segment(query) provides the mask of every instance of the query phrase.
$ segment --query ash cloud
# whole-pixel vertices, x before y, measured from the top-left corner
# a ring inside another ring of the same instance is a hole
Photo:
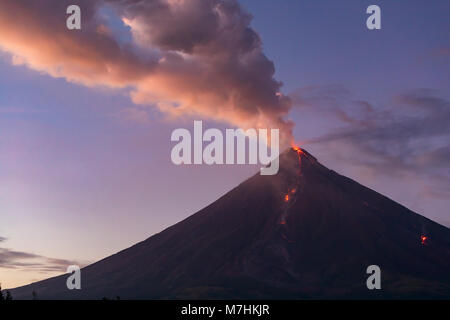
[[[0,48],[11,54],[14,62],[44,73],[88,86],[103,86],[127,89],[134,103],[144,105],[153,105],[171,116],[200,116],[229,123],[243,128],[254,127],[280,128],[286,141],[291,139],[292,123],[284,119],[291,108],[291,100],[280,93],[281,83],[274,79],[274,64],[264,55],[260,36],[249,26],[252,18],[235,0],[82,0],[77,2],[82,11],[82,31],[68,31],[65,26],[65,9],[71,2],[67,0],[18,1],[5,0],[0,3]],[[129,29],[131,41],[122,41],[115,36],[102,12],[103,8],[110,8]]]

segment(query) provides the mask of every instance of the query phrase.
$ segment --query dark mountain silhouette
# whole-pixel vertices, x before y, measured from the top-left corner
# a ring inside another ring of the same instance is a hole
[[[253,176],[204,209],[144,241],[82,269],[82,289],[69,291],[66,287],[67,274],[11,290],[16,299],[32,298],[31,292],[35,290],[41,299],[100,299],[104,297],[128,299],[133,298],[286,298],[290,299],[309,298],[450,298],[450,230],[409,210],[386,197],[324,167],[310,154],[300,149],[289,149],[280,156],[280,172],[273,176]],[[368,290],[366,268],[374,264],[381,267],[381,290]]]

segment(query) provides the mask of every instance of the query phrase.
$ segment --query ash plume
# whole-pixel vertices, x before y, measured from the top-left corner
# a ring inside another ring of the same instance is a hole
[[[292,123],[285,118],[291,107],[291,101],[280,93],[281,83],[274,79],[274,65],[263,53],[261,38],[250,26],[252,18],[235,0],[84,0],[77,1],[82,13],[82,30],[70,30],[66,28],[66,8],[73,3],[67,0],[55,1],[50,0],[34,1],[2,0],[0,4],[0,49],[11,54],[13,64],[22,65],[46,74],[90,87],[102,86],[127,89],[133,102],[137,104],[155,106],[163,112],[175,117],[188,116],[199,116],[224,122],[244,128],[280,128],[282,141],[290,142]],[[122,29],[128,28],[129,41],[123,41],[112,28],[114,24],[120,24]],[[105,14],[108,9],[114,16]]]

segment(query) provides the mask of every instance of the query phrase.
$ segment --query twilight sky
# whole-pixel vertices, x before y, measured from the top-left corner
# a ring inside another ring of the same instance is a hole
[[[450,6],[447,0],[424,1],[295,1],[249,0],[231,1],[120,0],[76,1],[27,1],[1,0],[0,8],[0,281],[4,287],[13,287],[62,273],[69,264],[87,264],[123,249],[181,220],[215,200],[258,170],[257,166],[174,166],[170,159],[170,132],[181,127],[192,129],[193,119],[204,120],[204,126],[218,128],[263,126],[280,128],[288,141],[292,137],[328,167],[388,196],[415,211],[443,224],[450,225],[450,76],[450,23],[447,16]],[[68,31],[65,26],[65,7],[78,3],[82,11],[82,31]],[[367,6],[376,3],[382,8],[382,30],[370,31],[365,26]]]

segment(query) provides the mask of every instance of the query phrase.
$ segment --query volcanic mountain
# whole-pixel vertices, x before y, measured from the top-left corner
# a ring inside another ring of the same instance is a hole
[[[450,298],[450,230],[408,209],[384,196],[326,168],[304,149],[292,148],[280,155],[280,172],[272,177],[256,174],[202,210],[146,240],[82,269],[81,274],[82,289],[69,291],[66,286],[67,274],[11,290],[14,298],[31,298],[33,289],[40,299],[100,299],[104,297],[128,299],[189,299],[206,298],[210,299],[237,298],[255,299],[274,298],[298,299],[307,298]],[[365,271],[372,264],[381,268],[381,290],[369,290],[365,284],[369,275]]]

